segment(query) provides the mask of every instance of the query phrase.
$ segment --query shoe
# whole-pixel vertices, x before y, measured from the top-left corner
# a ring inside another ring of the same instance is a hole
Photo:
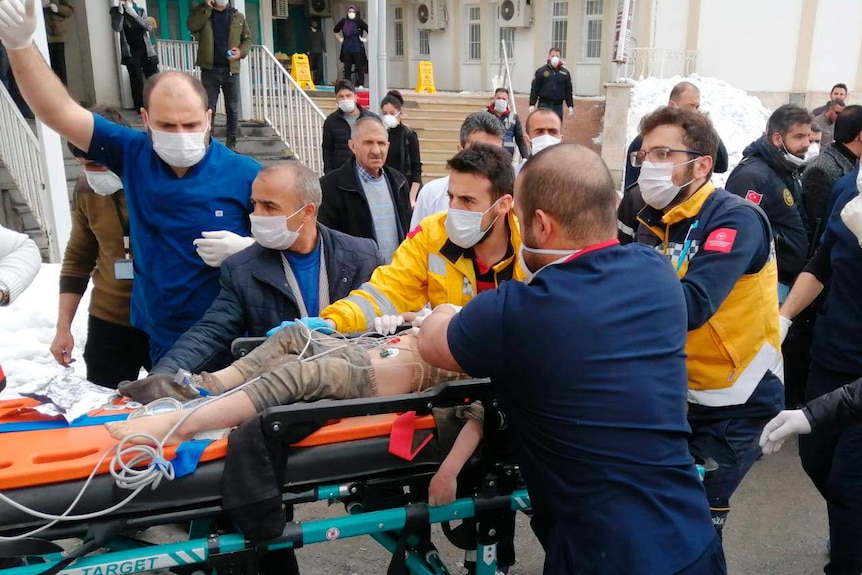
[[[235,152],[236,150],[236,136],[227,136],[226,143],[226,147],[231,150]]]

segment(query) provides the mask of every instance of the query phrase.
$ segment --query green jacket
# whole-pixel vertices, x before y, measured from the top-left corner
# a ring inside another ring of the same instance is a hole
[[[52,0],[52,3],[57,4],[58,10],[56,13],[49,8],[44,8],[43,11],[46,24],[46,30],[49,43],[63,42],[67,27],[66,20],[74,14],[74,7],[70,0]]]
[[[187,26],[189,30],[199,43],[196,64],[199,68],[209,70],[213,68],[214,50],[213,30],[210,17],[213,9],[205,4],[200,4],[193,8],[187,21]],[[252,43],[252,37],[244,15],[240,12],[233,8],[228,8],[232,13],[228,43],[228,47],[238,47],[242,58],[248,56]],[[230,63],[230,73],[235,74],[240,73],[240,61],[236,60]]]

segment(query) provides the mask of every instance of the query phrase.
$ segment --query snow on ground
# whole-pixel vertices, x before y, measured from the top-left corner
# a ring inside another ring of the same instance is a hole
[[[54,338],[59,298],[59,264],[43,264],[37,277],[27,290],[9,306],[0,308],[0,363],[7,377],[7,390],[2,393],[3,398],[12,397],[10,389],[22,384],[40,380],[46,380],[62,372],[64,368],[57,364],[50,352],[50,346]],[[84,378],[86,374],[83,358],[83,349],[86,338],[89,297],[89,289],[81,302],[72,327],[72,333],[75,340],[75,347],[72,355],[77,361],[72,364],[76,375]]]
[[[672,88],[678,81],[687,80],[698,86],[701,92],[701,110],[708,114],[729,153],[729,170],[724,174],[714,174],[713,181],[718,185],[723,185],[730,173],[742,158],[742,152],[747,145],[759,137],[765,129],[771,111],[763,106],[759,99],[719,79],[694,75],[686,78],[678,76],[664,79],[650,78],[634,82],[631,97],[627,129],[627,142],[631,142],[638,133],[638,126],[641,118],[658,107],[666,105]]]

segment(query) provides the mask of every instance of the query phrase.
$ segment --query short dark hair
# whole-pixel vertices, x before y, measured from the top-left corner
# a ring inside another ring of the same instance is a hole
[[[403,95],[397,90],[390,90],[384,97],[381,102],[381,109],[384,105],[388,104],[394,106],[396,110],[401,111],[404,103]]]
[[[560,118],[553,109],[547,108],[537,108],[532,112],[530,112],[525,121],[524,125],[524,129],[527,134],[529,134],[529,128],[531,119],[535,116],[542,115],[546,115],[551,114],[558,119]],[[562,131],[562,120],[560,120],[561,128]]]
[[[512,195],[514,191],[514,172],[511,162],[511,156],[501,147],[481,143],[477,143],[469,148],[463,150],[447,161],[447,168],[452,171],[482,176],[490,180],[492,193],[492,200],[495,201],[507,194]]]
[[[809,111],[802,107],[791,104],[785,104],[776,109],[769,118],[767,125],[767,137],[771,137],[772,134],[778,133],[783,137],[791,130],[794,125],[801,124],[813,124],[813,118]]]
[[[840,88],[844,90],[846,94],[848,91],[847,85],[843,83],[837,83],[831,88],[830,93],[836,89],[836,88]]]
[[[609,170],[598,154],[585,146],[574,144],[560,144],[543,150],[532,157],[522,168],[516,200],[520,210],[522,230],[529,226],[536,211],[540,210],[552,216],[559,222],[569,239],[587,245],[601,242],[616,237],[617,221],[616,209],[618,198]]]
[[[699,152],[705,156],[712,157],[714,166],[719,144],[719,138],[708,116],[695,110],[673,106],[664,106],[654,111],[643,118],[640,124],[640,132],[642,136],[661,126],[670,125],[681,128],[683,132],[683,143],[691,150]]]
[[[468,136],[478,132],[484,132],[504,139],[505,129],[502,123],[498,117],[483,109],[467,116],[461,126],[459,136],[460,145],[466,148]]]
[[[837,98],[827,102],[827,106],[826,104],[827,109],[830,109],[836,106],[842,107],[842,108],[846,106],[846,104],[844,100]]]
[[[495,96],[499,93],[504,93],[508,95],[509,93],[508,89],[504,87],[497,87],[494,92],[494,96]]]
[[[144,109],[149,110],[149,104],[152,93],[158,84],[165,80],[172,78],[180,78],[186,81],[203,103],[205,108],[209,106],[207,92],[200,80],[188,73],[179,71],[166,71],[164,72],[156,73],[147,80],[143,90],[143,99]]]
[[[560,54],[561,55],[562,53],[560,48],[555,46],[554,46],[550,48],[548,53],[549,55],[554,52],[556,52]]]
[[[97,106],[89,108],[89,111],[102,117],[109,121],[122,126],[129,127],[129,123],[122,116],[120,111],[112,107]],[[86,152],[75,146],[71,141],[67,141],[67,146],[71,154],[77,158],[86,158]]]
[[[356,90],[352,82],[348,80],[343,79],[338,81],[337,81],[334,87],[334,94],[336,94],[340,91],[346,89],[356,94]]]
[[[844,108],[839,114],[835,122],[834,129],[834,141],[846,144],[857,138],[862,130],[862,106],[858,105],[851,105]]]

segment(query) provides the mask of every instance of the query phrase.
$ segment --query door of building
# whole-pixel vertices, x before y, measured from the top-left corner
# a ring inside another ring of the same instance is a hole
[[[186,26],[186,22],[191,9],[200,0],[147,0],[147,9],[150,16],[154,16],[159,24],[155,36],[161,39],[186,40],[193,40]],[[261,43],[260,0],[245,0],[245,14],[252,35],[253,43],[257,44]]]

